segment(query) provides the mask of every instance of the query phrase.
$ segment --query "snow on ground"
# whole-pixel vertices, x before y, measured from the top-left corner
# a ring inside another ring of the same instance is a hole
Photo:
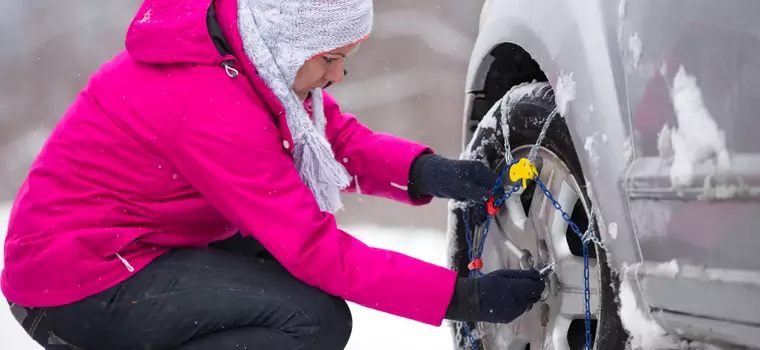
[[[446,350],[453,349],[451,341],[450,329],[446,323],[440,327],[434,327],[382,313],[353,304],[350,304],[354,317],[354,330],[346,350],[414,349],[419,350]],[[360,239],[368,245],[395,250],[423,260],[443,266],[446,264],[446,247],[445,234],[432,230],[406,229],[393,229],[369,226],[361,227],[354,226],[343,229]]]
[[[354,330],[346,350],[414,349],[419,350],[447,350],[452,348],[448,326],[434,327],[380,312],[354,304],[350,304],[354,319]],[[446,243],[444,233],[432,230],[386,228],[375,226],[342,227],[345,231],[354,235],[369,245],[398,251],[426,261],[445,266]],[[42,348],[29,339],[12,317],[0,293],[0,349],[9,350],[38,350]],[[0,204],[0,242],[4,242],[10,206],[6,204]],[[2,252],[0,248],[0,268],[2,268]]]
[[[10,313],[6,301],[0,292],[0,348],[10,350],[23,350],[42,349],[36,343],[31,340],[13,318]],[[5,203],[0,203],[0,242],[4,242],[4,240],[10,209],[10,205]],[[3,262],[3,257],[4,249],[0,249],[0,268],[2,268]]]

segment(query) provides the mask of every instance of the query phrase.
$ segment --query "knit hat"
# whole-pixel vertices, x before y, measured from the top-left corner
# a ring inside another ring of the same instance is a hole
[[[303,182],[310,188],[322,211],[334,213],[341,208],[340,191],[350,184],[351,178],[346,169],[337,161],[325,134],[325,120],[321,89],[312,90],[313,121],[292,88],[297,72],[306,61],[320,54],[361,41],[370,34],[373,18],[373,0],[237,0],[238,10],[238,23],[245,53],[255,66],[258,74],[279,99],[285,109],[287,124],[292,136],[294,161]]]

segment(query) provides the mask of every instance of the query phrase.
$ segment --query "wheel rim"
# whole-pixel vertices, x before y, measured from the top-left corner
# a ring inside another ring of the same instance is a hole
[[[575,234],[568,235],[568,225],[549,200],[537,186],[529,184],[526,189],[522,189],[505,202],[504,206],[491,222],[483,253],[483,273],[503,268],[518,268],[541,267],[555,262],[555,272],[548,277],[549,281],[541,300],[518,319],[509,324],[479,324],[483,336],[484,344],[488,350],[505,349],[513,350],[538,349],[570,350],[583,349],[585,336],[584,269],[583,257],[580,253],[580,239],[574,239]],[[581,194],[580,186],[568,167],[557,155],[542,146],[537,153],[535,164],[540,170],[539,178],[581,230],[585,230],[590,209],[588,204]],[[599,309],[600,272],[595,254],[589,257],[591,299],[592,333],[596,331],[596,321]],[[527,157],[531,146],[523,146],[513,150],[514,159]],[[595,247],[590,246],[589,252],[595,251]]]

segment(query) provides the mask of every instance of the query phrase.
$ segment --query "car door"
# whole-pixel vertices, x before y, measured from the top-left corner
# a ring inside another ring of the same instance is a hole
[[[760,23],[755,19],[760,10],[760,2],[751,0],[644,0],[622,1],[617,8],[617,31],[619,46],[624,63],[627,96],[635,159],[623,183],[643,261],[640,271],[641,283],[645,297],[659,319],[669,328],[706,337],[734,338],[741,343],[758,340],[756,327],[760,324],[760,241],[760,47]]]

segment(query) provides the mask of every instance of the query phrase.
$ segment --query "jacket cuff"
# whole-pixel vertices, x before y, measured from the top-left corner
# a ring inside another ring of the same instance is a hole
[[[416,157],[413,161],[409,172],[408,191],[409,195],[412,200],[417,200],[426,196],[432,196],[426,189],[428,184],[425,183],[423,173],[430,160],[434,155],[433,151],[427,150]]]
[[[433,150],[427,146],[406,140],[401,143],[406,143],[410,152],[403,152],[395,157],[394,161],[402,169],[406,169],[403,173],[404,179],[399,179],[399,185],[404,184],[399,189],[403,188],[404,192],[394,195],[393,199],[402,203],[414,206],[420,206],[428,204],[432,201],[434,197],[423,193],[419,193],[413,188],[412,175],[414,164],[421,156],[429,154],[434,154]]]

